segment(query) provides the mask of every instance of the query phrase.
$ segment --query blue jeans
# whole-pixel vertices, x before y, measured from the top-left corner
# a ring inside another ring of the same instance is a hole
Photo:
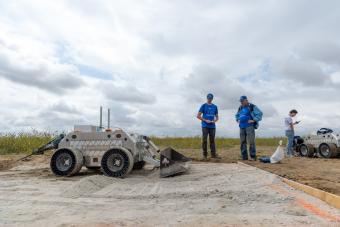
[[[256,158],[256,154],[255,135],[255,131],[254,126],[250,126],[246,128],[240,128],[240,138],[241,148],[240,146],[242,158],[243,160],[247,160],[248,158],[247,144],[249,144],[249,149],[250,157],[252,158]]]
[[[287,130],[286,129],[285,134],[288,139],[288,141],[286,149],[287,155],[293,155],[294,153],[293,149],[294,141],[294,131],[292,130]]]

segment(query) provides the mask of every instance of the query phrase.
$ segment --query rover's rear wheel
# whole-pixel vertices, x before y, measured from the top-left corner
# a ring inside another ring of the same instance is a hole
[[[327,158],[331,158],[336,157],[338,153],[337,150],[337,146],[334,144],[328,144],[324,143],[319,146],[319,152],[322,157]]]
[[[63,148],[58,150],[53,154],[53,155],[51,159],[50,166],[52,171],[55,175],[62,176],[71,176],[79,172],[83,164],[83,157],[80,151],[78,150],[74,150]]]
[[[101,166],[104,173],[109,176],[114,177],[123,177],[131,171],[133,167],[133,159],[132,154],[128,151],[127,151],[120,149],[114,149],[107,151],[104,155],[101,162]]]
[[[314,149],[313,145],[309,144],[301,144],[299,147],[299,151],[301,156],[306,157],[313,157],[315,152],[315,147]]]
[[[141,161],[134,163],[133,169],[135,170],[139,170],[143,168],[145,165],[145,161]]]

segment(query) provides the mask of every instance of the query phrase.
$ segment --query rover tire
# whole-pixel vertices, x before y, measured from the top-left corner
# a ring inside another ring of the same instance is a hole
[[[314,149],[313,145],[309,144],[301,144],[299,147],[299,152],[302,157],[313,157],[315,153],[315,147]]]
[[[105,153],[102,159],[101,164],[102,171],[103,171],[105,175],[112,177],[123,177],[129,173],[132,170],[133,166],[133,159],[132,155],[129,151],[121,149],[111,149]]]
[[[319,152],[322,157],[325,158],[333,158],[337,156],[338,154],[337,150],[337,146],[334,144],[330,144],[322,143],[324,144],[320,144],[319,148]]]
[[[82,154],[79,150],[75,149],[71,149],[64,148],[57,150],[52,156],[50,164],[50,167],[53,173],[58,176],[70,176],[74,175],[79,172],[83,165],[83,156]]]

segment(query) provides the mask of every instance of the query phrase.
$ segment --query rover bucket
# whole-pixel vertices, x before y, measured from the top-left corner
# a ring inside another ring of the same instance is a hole
[[[189,170],[191,163],[191,159],[188,158],[176,151],[170,147],[165,149],[160,152],[160,177],[167,177],[172,176],[186,172]]]

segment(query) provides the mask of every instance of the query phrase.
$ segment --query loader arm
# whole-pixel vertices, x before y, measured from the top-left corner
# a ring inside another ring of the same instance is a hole
[[[37,155],[44,154],[44,152],[50,150],[54,149],[58,149],[58,146],[61,141],[65,136],[65,134],[60,134],[52,139],[52,140],[38,148],[33,150],[32,154]]]

